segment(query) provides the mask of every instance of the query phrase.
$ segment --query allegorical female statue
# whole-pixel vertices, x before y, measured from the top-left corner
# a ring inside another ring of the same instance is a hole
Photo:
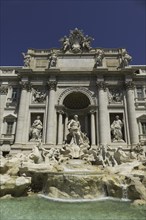
[[[111,131],[113,135],[113,142],[124,142],[123,137],[122,131],[123,123],[120,119],[118,115],[115,117],[115,119],[111,125]]]

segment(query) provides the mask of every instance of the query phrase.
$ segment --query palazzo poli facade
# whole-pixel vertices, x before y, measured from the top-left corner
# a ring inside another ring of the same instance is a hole
[[[91,43],[93,39],[76,28],[60,40],[62,45],[60,49],[29,49],[25,55],[23,52],[24,60],[24,66],[0,67],[0,148],[4,155],[9,152],[28,151],[40,140],[45,148],[58,147],[67,142],[66,138],[68,133],[68,123],[76,114],[80,123],[82,132],[89,138],[89,142],[91,146],[109,145],[112,149],[121,146],[125,151],[140,143],[145,149],[146,145],[146,66],[140,65],[130,65],[131,57],[127,52],[125,48],[92,48]]]

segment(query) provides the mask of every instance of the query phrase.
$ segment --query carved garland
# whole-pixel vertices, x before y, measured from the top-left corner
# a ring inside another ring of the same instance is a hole
[[[95,96],[94,98],[92,92],[85,88],[81,87],[72,87],[70,88],[69,88],[63,91],[59,98],[58,99],[58,105],[63,105],[63,101],[67,95],[71,94],[73,92],[80,92],[84,94],[89,98],[90,102],[91,105],[95,105]]]

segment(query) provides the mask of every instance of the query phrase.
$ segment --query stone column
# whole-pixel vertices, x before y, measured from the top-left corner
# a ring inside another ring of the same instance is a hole
[[[8,91],[8,84],[4,85],[1,85],[0,88],[0,137],[2,135],[3,131],[2,132],[3,117],[4,109],[6,101],[6,99]]]
[[[85,115],[85,132],[87,133],[87,137],[89,134],[88,121],[88,115]]]
[[[99,81],[99,82],[97,81],[98,92],[98,96],[99,112],[99,119],[98,117],[99,121],[99,142],[102,146],[103,145],[107,144],[107,137],[108,133],[106,132],[108,132],[107,125],[107,98],[106,85],[104,81]]]
[[[56,86],[57,82],[54,80],[50,81],[48,83],[49,90],[48,101],[47,121],[47,126],[46,139],[46,143],[49,144],[55,144],[55,135],[56,133],[54,128],[55,126],[56,121],[55,118],[56,117],[55,112],[55,96]]]
[[[26,121],[28,117],[28,104],[29,106],[28,99],[28,91],[30,91],[31,87],[30,82],[26,81],[21,81],[20,83],[22,88],[21,93],[19,107],[19,109],[17,123],[16,132],[16,136],[15,143],[20,144],[22,144],[26,142],[27,141],[26,138]]]
[[[134,100],[134,85],[132,81],[130,81],[125,83],[126,87],[126,92],[127,108],[128,117],[129,127],[130,139],[131,145],[135,145],[139,142],[138,135],[138,125],[136,119],[135,105]]]
[[[57,112],[59,113],[58,122],[58,143],[60,146],[63,142],[63,113],[65,112],[62,111]]]
[[[65,118],[65,127],[64,131],[65,130],[64,138],[65,140],[68,133],[67,122],[68,124],[68,115],[66,113]]]
[[[90,110],[92,111],[90,111],[91,115],[91,145],[95,145],[96,144],[95,131],[95,111]]]

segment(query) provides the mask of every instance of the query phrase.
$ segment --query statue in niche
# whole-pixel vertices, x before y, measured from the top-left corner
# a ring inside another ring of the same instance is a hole
[[[128,66],[130,62],[132,59],[132,57],[128,54],[126,50],[125,49],[122,53],[121,64],[122,67],[124,67]]]
[[[41,140],[42,136],[42,131],[43,127],[42,123],[40,119],[40,116],[37,116],[37,117],[34,121],[30,129],[30,141],[36,141]]]
[[[115,119],[111,125],[111,131],[113,136],[113,140],[111,141],[116,142],[124,142],[123,138],[122,140],[123,136],[122,131],[123,123],[120,119],[118,115],[116,115]]]
[[[57,57],[56,53],[52,52],[49,58],[49,68],[52,67],[56,67],[57,61]]]
[[[24,58],[24,66],[26,67],[30,67],[31,56],[28,54],[22,53],[22,54]]]
[[[79,121],[78,120],[78,116],[76,115],[75,114],[74,119],[72,119],[68,122],[67,127],[68,125],[69,134],[71,141],[70,139],[70,144],[74,143],[74,144],[78,145],[78,146],[82,144],[83,142],[81,135],[81,126]]]
[[[35,91],[34,89],[33,96],[33,103],[44,103],[46,96],[46,94],[44,92],[40,91],[37,89]]]
[[[102,66],[102,61],[104,57],[104,51],[100,49],[97,51],[97,54],[95,58],[95,63],[94,68],[97,68],[98,66]]]
[[[116,89],[109,89],[109,92],[108,97],[109,103],[118,103],[122,102],[122,92],[120,90]]]

